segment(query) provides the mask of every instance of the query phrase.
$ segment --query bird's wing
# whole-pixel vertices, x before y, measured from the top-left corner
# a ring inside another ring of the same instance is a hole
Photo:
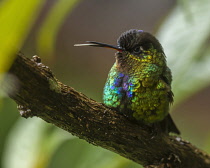
[[[174,95],[171,89],[171,85],[172,79],[171,70],[167,67],[165,71],[161,77],[164,82],[168,85],[168,93],[169,103],[173,103],[173,97]]]

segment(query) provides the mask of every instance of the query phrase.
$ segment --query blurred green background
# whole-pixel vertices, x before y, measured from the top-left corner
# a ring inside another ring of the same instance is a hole
[[[32,0],[28,1],[20,0],[0,0],[0,7],[0,78],[9,67],[14,59],[13,53],[20,50],[30,58],[34,55],[40,56],[44,64],[49,66],[59,80],[92,98],[98,101],[102,101],[103,88],[108,72],[115,60],[113,51],[100,48],[85,47],[81,48],[73,47],[74,43],[82,43],[88,40],[98,41],[112,44],[116,44],[116,40],[121,33],[132,28],[142,29],[156,35],[164,48],[168,62],[173,74],[173,89],[175,96],[175,102],[171,110],[174,119],[184,138],[206,151],[210,152],[210,57],[210,0],[180,0],[176,1],[158,0],[139,1],[135,0],[115,0],[111,1],[99,0],[80,1],[74,0]],[[84,168],[88,167],[95,168],[140,168],[141,166],[99,147],[93,146],[82,140],[37,118],[27,119],[21,118],[14,102],[5,95],[0,88],[0,167],[5,168]],[[0,82],[0,87],[4,85]]]

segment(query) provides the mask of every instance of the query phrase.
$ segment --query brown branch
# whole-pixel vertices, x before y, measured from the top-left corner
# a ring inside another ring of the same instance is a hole
[[[63,84],[57,80],[48,67],[42,64],[39,57],[34,56],[32,60],[25,58],[22,54],[18,54],[17,58],[10,70],[10,73],[16,76],[19,82],[19,90],[9,96],[15,100],[18,105],[20,113],[24,118],[36,116],[41,118],[47,122],[51,123],[87,141],[92,144],[108,149],[136,162],[143,165],[148,168],[163,168],[167,167],[180,168],[210,168],[210,156],[206,154],[189,143],[178,137],[170,136],[163,134],[152,135],[147,126],[143,126],[129,120],[121,114],[118,113],[114,110],[107,107],[103,104],[95,101],[76,91],[72,88]]]

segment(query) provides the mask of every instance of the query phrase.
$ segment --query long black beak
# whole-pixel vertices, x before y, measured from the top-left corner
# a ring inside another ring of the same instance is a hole
[[[119,46],[116,46],[103,43],[92,41],[86,41],[87,43],[91,43],[89,44],[76,44],[73,46],[89,46],[98,47],[102,47],[114,49],[121,52],[121,51],[125,50]]]

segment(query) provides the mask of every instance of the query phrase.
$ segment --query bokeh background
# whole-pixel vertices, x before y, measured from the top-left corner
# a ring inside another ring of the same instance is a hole
[[[82,0],[33,0],[29,1],[19,0],[0,0],[0,7],[0,73],[1,77],[9,67],[14,59],[13,53],[20,49],[29,59],[34,55],[40,56],[44,64],[49,66],[59,80],[92,98],[101,102],[103,89],[109,70],[114,62],[114,51],[106,49],[90,47],[72,47],[76,43],[82,43],[89,40],[115,44],[118,37],[124,31],[135,28],[147,31],[156,35],[163,46],[170,67],[173,73],[173,89],[175,96],[175,101],[171,111],[173,117],[184,138],[205,151],[210,152],[210,19],[210,0],[170,0],[132,0],[128,1],[124,0]],[[60,129],[37,118],[25,119],[20,117],[14,101],[7,97],[0,87],[0,167],[5,168],[88,168],[140,168],[141,166],[104,149],[92,145]]]

